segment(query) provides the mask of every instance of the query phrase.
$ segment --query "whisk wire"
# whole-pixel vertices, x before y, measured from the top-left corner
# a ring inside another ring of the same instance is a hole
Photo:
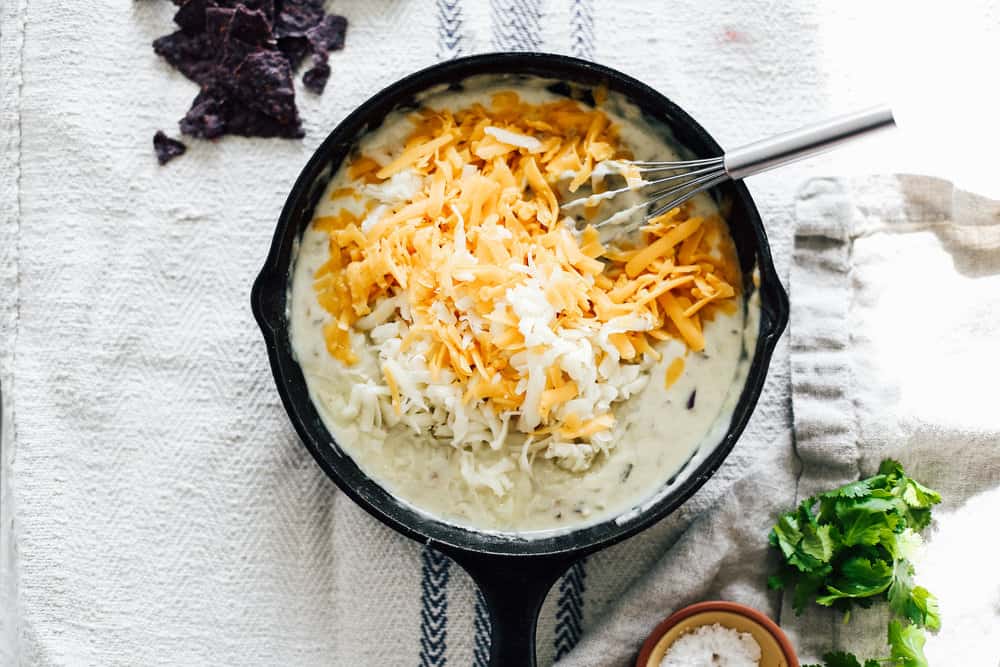
[[[686,172],[645,181],[639,186],[626,186],[596,194],[577,198],[563,204],[562,209],[570,209],[582,205],[594,205],[599,202],[629,192],[636,192],[649,197],[652,202],[673,190],[656,189],[662,186],[684,180],[702,182],[697,179],[705,175],[717,175],[722,173],[722,163],[709,160],[702,160],[707,166]],[[640,169],[640,175],[645,176],[649,172],[645,169]],[[687,187],[688,183],[681,187]]]
[[[706,166],[722,166],[724,161],[722,157],[716,157],[703,159],[684,161],[630,161],[628,164],[639,167],[641,171],[674,170],[695,168]]]
[[[643,182],[637,186],[633,185],[580,198],[563,205],[565,209],[582,204],[592,206],[626,192],[640,192],[645,199],[613,214],[607,219],[597,223],[595,227],[610,227],[621,225],[623,229],[633,229],[638,212],[643,211],[643,219],[647,221],[683,204],[698,194],[730,180],[738,180],[815,154],[865,134],[894,126],[892,111],[886,107],[877,107],[805,127],[729,151],[724,156],[686,161],[624,161],[625,166],[637,168]]]
[[[724,182],[729,179],[728,174],[722,173],[684,185],[680,188],[693,187],[694,189],[680,195],[670,201],[647,214],[646,218],[651,219],[663,214],[670,210],[678,207],[685,203],[698,194]],[[671,196],[668,193],[661,196],[662,197]]]
[[[715,167],[708,167],[688,173],[648,182],[639,189],[643,189],[648,186],[673,182],[683,179],[682,183],[651,193],[646,203],[647,213],[643,216],[643,220],[649,220],[685,202],[706,188],[722,182],[727,178],[725,172]],[[648,208],[667,198],[671,198],[667,203],[650,212]],[[594,227],[601,228],[615,221],[614,215],[612,217],[599,223]]]
[[[717,174],[722,173],[722,169],[721,164],[707,166],[682,173],[664,177],[648,181],[636,189],[642,191],[650,188],[648,187],[685,180],[693,180],[706,174]],[[654,192],[653,197],[662,196]],[[639,172],[644,175],[644,169]]]

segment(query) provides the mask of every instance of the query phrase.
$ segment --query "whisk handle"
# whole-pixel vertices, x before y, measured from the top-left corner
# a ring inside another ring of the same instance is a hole
[[[882,129],[893,127],[895,123],[891,109],[885,106],[868,109],[788,132],[729,151],[724,155],[724,167],[731,179],[736,180],[823,152],[851,139]]]

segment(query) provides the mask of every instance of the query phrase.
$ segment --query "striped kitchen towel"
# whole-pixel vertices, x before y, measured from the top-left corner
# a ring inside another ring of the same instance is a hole
[[[291,182],[326,133],[363,100],[391,81],[438,60],[492,50],[547,50],[595,59],[633,74],[681,103],[728,144],[749,140],[799,121],[814,64],[780,47],[811,43],[810,2],[765,11],[723,0],[663,4],[637,0],[330,0],[330,9],[350,19],[347,46],[329,59],[333,73],[323,96],[296,91],[307,137],[302,142],[228,137],[217,142],[190,141],[187,154],[163,168],[157,166],[149,142],[156,129],[171,130],[194,96],[194,86],[153,54],[150,41],[170,30],[174,6],[166,0],[94,0],[79,8],[59,0],[11,0],[0,4],[0,197],[0,377],[6,402],[0,497],[0,663],[33,665],[254,665],[433,666],[486,664],[490,631],[483,604],[466,574],[447,559],[386,529],[340,494],[298,443],[276,396],[247,295]],[[638,635],[695,593],[681,581],[646,598],[629,633],[602,624],[602,617],[674,544],[684,544],[688,525],[756,464],[787,476],[791,501],[787,379],[782,347],[759,410],[746,435],[711,482],[679,511],[641,536],[580,562],[554,586],[539,621],[538,651],[543,666],[558,658],[581,665],[577,643],[597,634],[618,644],[604,663],[625,664]],[[779,260],[791,242],[787,186],[762,179],[757,194],[770,221]],[[709,593],[725,594],[727,579],[711,568],[725,562],[701,552],[681,577],[710,578]],[[757,101],[771,86],[783,91],[761,115]],[[753,593],[745,601],[767,608],[768,600]]]

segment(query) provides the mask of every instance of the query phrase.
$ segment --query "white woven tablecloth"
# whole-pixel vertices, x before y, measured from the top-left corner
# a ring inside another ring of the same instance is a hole
[[[636,75],[684,106],[727,147],[877,100],[890,84],[906,79],[900,54],[920,59],[925,73],[936,63],[921,47],[930,36],[976,55],[996,44],[996,5],[985,0],[944,11],[897,4],[878,10],[865,3],[597,0],[342,0],[328,4],[350,20],[346,49],[331,56],[333,74],[323,96],[297,92],[307,134],[302,142],[228,137],[216,143],[190,142],[188,155],[159,168],[150,149],[154,130],[173,131],[196,89],[151,52],[150,41],[171,30],[172,4],[164,0],[2,0],[0,11],[0,371],[5,403],[0,519],[0,660],[31,665],[241,664],[348,665],[481,665],[484,632],[470,581],[457,567],[384,528],[339,494],[295,439],[272,386],[260,337],[249,313],[248,292],[292,180],[328,130],[369,95],[398,77],[445,57],[497,49],[540,49],[592,58]],[[543,664],[568,652],[672,545],[657,571],[682,557],[703,563],[698,580],[661,588],[649,607],[630,611],[648,625],[701,593],[735,597],[778,615],[778,597],[748,586],[747,557],[763,557],[763,547],[729,548],[766,532],[765,510],[794,502],[799,464],[792,447],[787,336],[779,347],[763,397],[746,434],[714,479],[676,514],[643,535],[591,558],[555,588],[543,613],[538,648]],[[847,155],[815,161],[751,181],[782,276],[789,273],[796,192],[808,175],[854,170]],[[687,552],[692,518],[730,496],[736,481],[752,470],[766,470],[755,520],[721,540]],[[871,143],[858,165],[871,170],[937,169],[980,185],[983,171],[961,155],[936,154],[934,162],[898,137]],[[601,626],[576,664],[604,663],[594,652],[610,626]],[[606,661],[624,665],[635,637],[626,633]],[[901,7],[914,28],[895,30]],[[894,36],[895,58],[886,58],[885,36]]]

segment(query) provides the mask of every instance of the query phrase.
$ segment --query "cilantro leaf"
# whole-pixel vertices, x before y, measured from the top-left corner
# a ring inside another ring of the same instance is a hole
[[[808,532],[804,534],[801,544],[802,551],[820,562],[825,563],[831,559],[834,549],[834,543],[831,533],[832,526],[828,525],[812,526]]]
[[[903,626],[897,619],[889,622],[888,640],[892,658],[903,667],[928,667],[928,663],[923,651],[926,635],[919,627],[912,625]]]
[[[911,560],[923,543],[923,541],[919,534],[908,528],[906,528],[897,534],[892,542],[884,545],[889,553],[897,560]]]
[[[793,588],[793,608],[797,614],[801,614],[807,605],[817,594],[823,588],[826,577],[832,569],[828,567],[825,570],[801,576],[795,582]]]
[[[937,598],[925,588],[921,586],[915,586],[911,593],[907,615],[912,622],[935,632],[940,630],[941,624],[940,612]]]
[[[931,509],[915,509],[909,508],[906,514],[908,524],[914,531],[921,531],[929,525],[931,520]]]
[[[873,488],[871,479],[866,479],[849,483],[838,488],[832,491],[821,494],[822,497],[833,498],[839,497],[844,498],[855,499],[864,497],[870,494]]]
[[[866,660],[863,665],[855,655],[845,652],[838,651],[836,652],[829,652],[823,655],[824,664],[803,665],[802,667],[880,667],[880,661],[872,659]]]
[[[888,599],[891,610],[897,615],[908,620],[918,627],[924,627],[937,631],[940,627],[940,617],[936,598],[927,589],[913,584],[913,566],[906,560],[901,560],[896,563],[893,582],[888,591]]]
[[[781,516],[776,524],[774,525],[770,534],[770,540],[773,546],[780,548],[783,554],[787,557],[795,553],[795,547],[802,536],[798,526],[797,519],[793,513],[788,513]]]
[[[888,590],[888,600],[891,610],[899,616],[908,618],[907,607],[913,588],[913,568],[911,563],[904,559],[895,562],[893,581]]]
[[[854,504],[838,509],[837,513],[842,542],[845,546],[860,545],[873,545],[892,540],[899,521],[899,517],[892,513],[896,509],[894,504],[890,501],[874,498],[870,498],[860,503]]]
[[[927,667],[923,652],[924,628],[934,631],[940,628],[941,621],[936,598],[925,588],[915,585],[911,557],[921,542],[918,532],[930,524],[932,507],[942,501],[939,493],[908,477],[899,461],[887,459],[879,467],[878,474],[808,498],[793,509],[780,516],[769,535],[769,543],[784,555],[780,570],[768,579],[769,588],[789,591],[795,613],[801,613],[810,601],[842,610],[847,620],[853,608],[867,608],[880,601],[887,602],[895,618],[889,628],[891,657],[860,662],[853,654],[837,652],[824,655],[825,667]]]
[[[821,526],[811,511],[814,500],[809,499],[800,504],[796,511],[787,513],[781,516],[769,535],[769,542],[781,550],[785,557],[787,563],[803,573],[809,573],[825,569],[824,565],[833,556],[834,542],[830,526]]]
[[[857,598],[868,597],[879,594],[889,588],[893,581],[893,566],[883,560],[879,559],[873,561],[863,556],[856,556],[845,561],[841,567],[838,579],[825,585],[829,594],[818,597],[816,601],[821,605],[828,606],[843,598]]]
[[[862,665],[856,656],[851,653],[839,652],[828,652],[822,656],[825,665],[807,665],[803,667],[862,667]]]
[[[902,495],[903,500],[912,508],[917,509],[928,509],[933,505],[941,502],[941,495],[935,491],[924,486],[912,478],[906,477],[904,483],[904,489]]]
[[[887,458],[881,463],[878,471],[880,475],[893,476],[904,475],[902,464],[896,460]]]

